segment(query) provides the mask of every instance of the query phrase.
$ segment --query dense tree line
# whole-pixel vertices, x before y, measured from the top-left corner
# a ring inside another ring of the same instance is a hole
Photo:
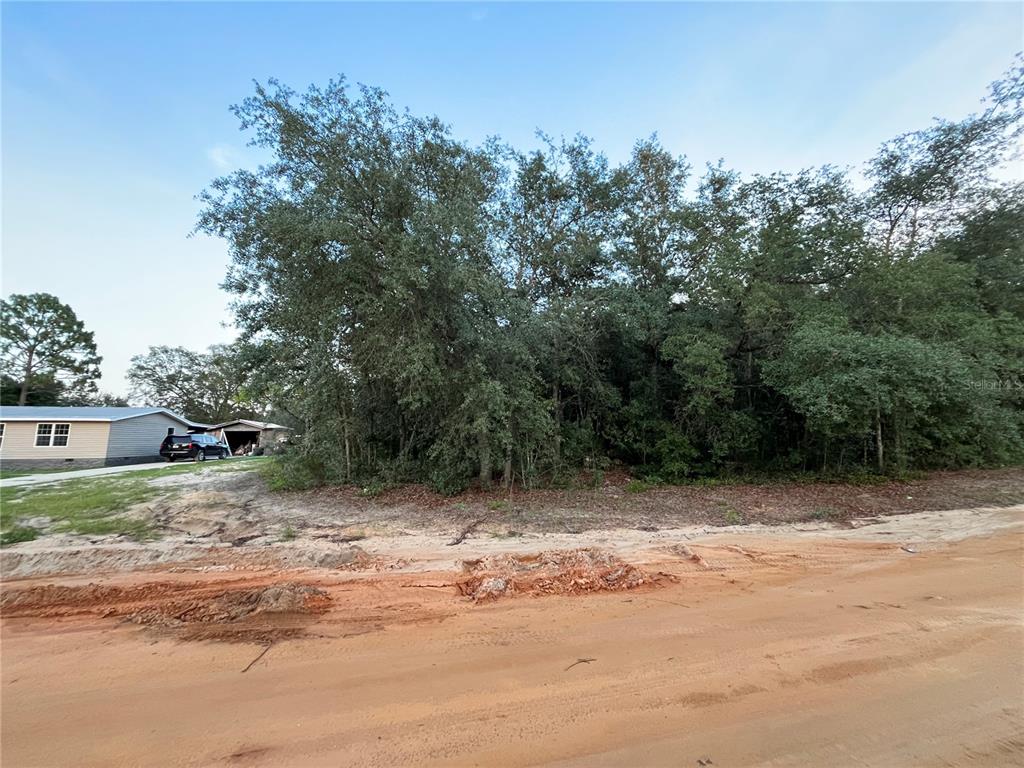
[[[543,141],[543,149],[523,153],[493,140],[477,148],[456,140],[442,121],[399,112],[374,88],[351,91],[342,80],[298,94],[273,81],[235,108],[236,116],[273,161],[214,181],[206,192],[198,229],[227,239],[234,260],[226,281],[246,343],[262,350],[261,378],[302,422],[304,459],[321,480],[423,481],[450,492],[473,481],[531,484],[620,461],[666,481],[748,469],[834,471],[994,464],[1024,456],[1024,185],[996,181],[1021,136],[1023,77],[1019,67],[994,85],[980,112],[958,121],[942,121],[887,142],[866,166],[866,183],[835,167],[745,177],[720,165],[695,173],[652,138],[637,142],[628,162],[615,168],[584,138]]]

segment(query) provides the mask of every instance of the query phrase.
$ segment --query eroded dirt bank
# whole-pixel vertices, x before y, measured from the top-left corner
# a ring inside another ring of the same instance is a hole
[[[475,602],[459,585],[481,577],[572,587],[558,580],[560,563],[580,567],[579,556],[537,554],[563,551],[561,538],[467,541],[465,550],[414,536],[372,545],[373,558],[393,558],[395,568],[226,571],[195,564],[173,569],[30,579],[4,584],[2,757],[4,765],[611,765],[840,765],[1020,765],[1024,760],[1022,696],[1024,692],[1024,542],[1020,508],[908,515],[853,529],[719,529],[710,534],[660,531],[618,543],[614,531],[571,540],[597,549],[583,564],[616,587],[575,595],[525,589]],[[189,639],[196,626],[283,629],[282,633],[201,634]],[[399,562],[416,551],[416,563]]]

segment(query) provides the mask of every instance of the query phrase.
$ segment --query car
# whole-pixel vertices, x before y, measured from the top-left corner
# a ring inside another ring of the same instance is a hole
[[[211,458],[226,458],[231,455],[229,448],[210,435],[200,434],[190,434],[186,435],[167,435],[162,442],[159,453],[170,463],[179,458],[189,458],[199,462]]]

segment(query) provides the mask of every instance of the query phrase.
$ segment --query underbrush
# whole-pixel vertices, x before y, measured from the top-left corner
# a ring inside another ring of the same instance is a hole
[[[626,492],[639,493],[658,487],[685,487],[708,488],[744,485],[803,485],[836,484],[860,486],[875,486],[893,482],[907,482],[926,479],[929,473],[919,470],[911,470],[882,474],[867,470],[859,469],[847,472],[831,472],[797,471],[741,473],[689,478],[673,482],[668,482],[658,475],[644,475],[627,483],[625,487]]]
[[[259,464],[258,471],[270,491],[307,490],[327,484],[327,472],[322,463],[308,457],[295,453],[287,453],[266,459]]]
[[[660,488],[680,487],[709,488],[750,485],[770,486],[823,484],[861,486],[878,486],[893,482],[908,482],[926,479],[929,473],[919,470],[908,470],[883,474],[862,467],[846,471],[775,471],[725,472],[719,475],[666,478],[654,472],[645,472],[643,467],[633,469],[638,475],[628,479],[622,478],[631,468],[617,465],[607,470],[582,470],[575,475],[567,473],[545,478],[535,477],[528,490],[550,490],[583,491],[601,488],[606,482],[606,477],[611,477],[611,485],[620,485],[627,493],[639,494]],[[306,490],[322,486],[346,484],[334,466],[316,457],[295,453],[289,453],[268,458],[259,464],[259,472],[271,491]],[[416,484],[415,479],[386,471],[376,475],[353,480],[361,497],[373,498],[393,489]],[[458,496],[467,491],[475,493],[483,489],[474,483],[464,481],[452,486],[432,482],[427,485],[443,496]],[[517,482],[516,493],[524,490]]]

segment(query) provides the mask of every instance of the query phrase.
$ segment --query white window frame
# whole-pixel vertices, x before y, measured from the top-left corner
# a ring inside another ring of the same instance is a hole
[[[70,432],[71,424],[68,422],[38,422],[34,442],[34,447],[39,448],[47,448],[56,447],[65,448],[69,446],[70,442]],[[64,444],[56,444],[54,440],[58,437],[62,437],[66,438]],[[62,434],[57,435],[57,427],[65,427],[67,431]],[[50,428],[45,435],[39,433],[44,426]],[[40,437],[47,437],[47,443],[39,443]]]

